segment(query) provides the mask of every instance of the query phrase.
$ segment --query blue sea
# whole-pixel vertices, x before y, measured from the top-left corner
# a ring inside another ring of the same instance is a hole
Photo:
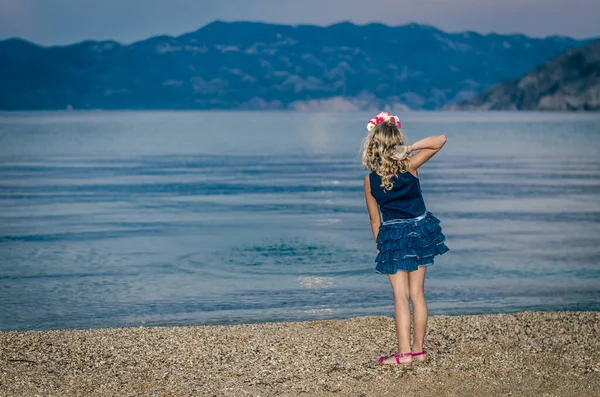
[[[387,276],[374,273],[375,250],[365,206],[359,148],[371,113],[210,112],[89,112],[0,112],[0,330],[61,329],[136,326],[223,324],[344,318],[367,315],[393,315],[392,293]],[[431,134],[445,133],[449,139],[443,150],[419,170],[426,206],[441,220],[450,250],[427,269],[426,292],[430,313],[451,315],[543,310],[600,310],[600,114],[414,112],[400,115],[410,143]]]

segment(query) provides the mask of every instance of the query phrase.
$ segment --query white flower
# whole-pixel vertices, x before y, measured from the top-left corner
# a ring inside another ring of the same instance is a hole
[[[372,131],[375,126],[375,125],[369,122],[367,125],[367,129],[369,132]]]

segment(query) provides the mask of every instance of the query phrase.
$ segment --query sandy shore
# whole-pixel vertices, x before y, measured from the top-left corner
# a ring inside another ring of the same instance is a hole
[[[343,320],[227,326],[165,327],[19,332],[0,332],[0,396],[295,396],[345,395],[350,396],[600,396],[600,312],[561,312],[555,313],[523,312],[515,314],[468,316],[434,316],[430,318],[426,344],[430,356],[427,363],[405,367],[376,365],[377,355],[395,350],[394,319],[387,317],[365,317]]]

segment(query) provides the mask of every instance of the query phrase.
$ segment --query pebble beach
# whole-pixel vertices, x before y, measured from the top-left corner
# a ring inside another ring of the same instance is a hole
[[[379,396],[600,396],[600,312],[521,312],[510,314],[430,317],[425,346],[428,356],[427,362],[409,366],[377,365],[377,356],[394,352],[396,339],[393,318],[381,316],[360,317],[343,320],[271,323],[224,326],[151,327],[9,332],[0,332],[0,396],[7,396]]]

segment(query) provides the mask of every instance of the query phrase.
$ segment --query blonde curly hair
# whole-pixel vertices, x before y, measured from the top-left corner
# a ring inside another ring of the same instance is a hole
[[[406,145],[406,139],[402,130],[394,121],[384,121],[374,126],[368,133],[363,142],[362,160],[363,168],[376,172],[381,178],[381,187],[385,190],[391,190],[393,187],[392,177],[401,173],[408,172],[410,163],[408,158],[401,160],[396,160],[392,158],[395,147]]]

